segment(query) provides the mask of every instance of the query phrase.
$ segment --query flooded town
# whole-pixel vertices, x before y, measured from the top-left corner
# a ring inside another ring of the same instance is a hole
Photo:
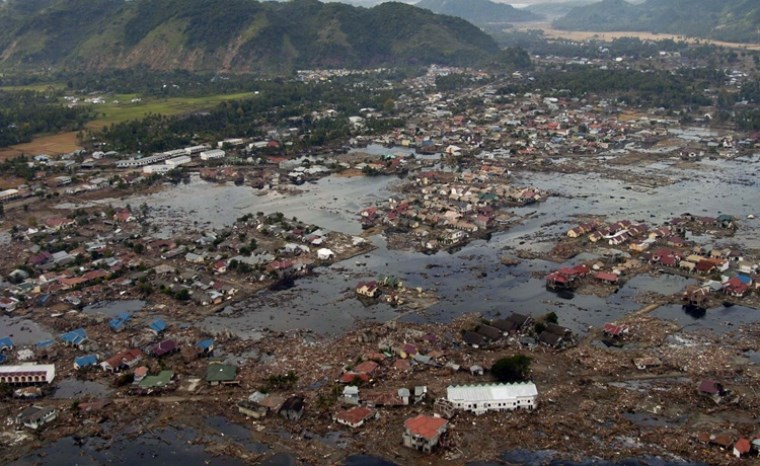
[[[759,206],[760,134],[717,122],[716,96],[739,91],[752,78],[739,64],[719,78],[721,89],[706,89],[709,102],[686,111],[538,84],[541,70],[500,73],[431,65],[423,75],[377,84],[373,71],[322,70],[298,73],[304,82],[345,78],[403,90],[389,106],[403,122],[376,133],[366,129],[391,109],[363,108],[347,117],[351,135],[335,144],[296,150],[305,131],[303,125],[268,127],[261,137],[220,137],[149,154],[114,150],[94,139],[84,149],[62,154],[36,153],[5,163],[2,182],[0,317],[0,442],[4,464],[260,464],[265,465],[754,464],[760,450],[760,241]],[[589,59],[583,67],[619,66],[627,73],[647,73],[642,67]],[[657,66],[668,70],[682,64],[678,56],[662,53]],[[543,70],[568,65],[549,55],[535,60]],[[312,120],[338,118],[327,101]],[[465,84],[444,90],[441,77],[459,76]]]

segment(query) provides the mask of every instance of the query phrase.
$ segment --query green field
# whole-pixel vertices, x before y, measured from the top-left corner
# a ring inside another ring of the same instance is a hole
[[[149,98],[144,98],[139,102],[131,103],[132,99],[139,96],[135,94],[120,94],[109,96],[104,104],[96,104],[92,105],[93,110],[98,113],[96,119],[88,123],[87,127],[93,129],[100,129],[104,126],[141,118],[148,114],[159,114],[167,116],[190,113],[197,111],[210,109],[223,101],[244,99],[253,97],[255,94],[251,92],[232,94],[222,94],[199,97],[181,97],[161,99]]]
[[[65,88],[65,83],[53,82],[51,83],[40,83],[27,85],[5,86],[0,86],[0,91],[6,91],[10,92],[17,91],[32,91],[43,92],[49,89],[60,90]]]

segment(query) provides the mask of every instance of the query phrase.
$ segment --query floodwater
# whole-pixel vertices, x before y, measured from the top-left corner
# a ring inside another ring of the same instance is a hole
[[[528,466],[551,466],[555,465],[576,466],[613,466],[617,465],[634,466],[701,466],[701,463],[687,463],[679,461],[669,460],[658,457],[627,458],[613,462],[594,459],[587,459],[576,462],[572,461],[562,460],[562,454],[552,450],[547,450],[533,451],[521,449],[517,449],[504,453],[500,458],[499,463],[468,463],[468,465],[489,464],[500,464]]]
[[[760,321],[760,310],[737,305],[729,307],[720,307],[703,310],[691,310],[679,305],[661,306],[650,315],[655,317],[674,321],[687,330],[706,330],[718,334],[725,334],[736,330],[739,325]]]
[[[377,457],[369,455],[355,455],[347,458],[343,466],[397,466],[396,463]]]
[[[115,205],[124,205],[128,203],[133,206],[147,203],[151,208],[149,215],[152,221],[159,226],[160,234],[167,237],[187,226],[214,228],[234,223],[236,219],[247,214],[281,212],[288,218],[296,217],[302,221],[349,234],[361,234],[361,226],[355,215],[362,209],[377,202],[381,202],[390,194],[387,188],[390,181],[401,182],[397,177],[348,177],[332,176],[299,186],[300,194],[287,195],[272,191],[260,192],[246,186],[236,186],[232,183],[224,184],[208,183],[194,176],[188,184],[180,184],[167,190],[145,196],[132,197],[124,201],[104,200]]]
[[[442,299],[424,312],[401,316],[404,321],[448,321],[466,312],[479,312],[490,318],[516,311],[537,315],[551,311],[558,312],[560,323],[580,332],[618,318],[644,305],[635,301],[643,293],[673,294],[694,281],[670,275],[633,277],[618,292],[606,298],[577,295],[568,300],[546,290],[542,276],[563,265],[538,259],[524,261],[510,268],[500,264],[499,257],[506,251],[523,248],[541,252],[550,248],[554,239],[576,224],[573,214],[603,215],[610,220],[628,219],[656,225],[686,212],[709,216],[730,213],[743,220],[732,242],[760,248],[757,220],[744,219],[756,208],[758,156],[749,159],[710,161],[699,169],[679,170],[667,164],[655,164],[644,171],[670,177],[675,183],[651,189],[592,174],[522,173],[514,177],[515,185],[531,185],[559,194],[540,204],[512,209],[521,221],[506,232],[495,234],[490,241],[475,241],[453,254],[442,252],[429,256],[420,253],[388,250],[382,237],[370,238],[378,248],[368,254],[317,270],[316,276],[299,279],[294,288],[279,292],[265,291],[241,303],[227,316],[216,315],[205,320],[204,326],[234,328],[244,335],[266,327],[277,331],[303,327],[321,333],[339,333],[364,320],[384,321],[400,316],[395,309],[383,304],[366,307],[354,298],[353,288],[359,281],[387,274],[400,278],[408,286],[432,290]],[[304,191],[291,197],[272,193],[261,195],[249,187],[211,184],[198,179],[163,192],[125,200],[134,206],[146,202],[167,221],[167,226],[176,219],[216,227],[227,225],[244,214],[281,212],[289,218],[294,216],[327,229],[356,235],[361,231],[357,218],[358,211],[390,196],[396,177],[330,177],[298,187]],[[707,313],[700,323],[707,325],[760,320],[756,312],[748,313],[737,309]],[[690,316],[666,307],[658,315],[689,324]]]
[[[10,336],[15,346],[31,345],[44,340],[52,339],[53,335],[38,324],[30,320],[21,318],[14,318],[10,316],[0,315],[0,337]]]
[[[56,389],[53,395],[54,399],[79,399],[85,397],[105,398],[112,392],[112,389],[98,382],[78,380],[70,378],[56,382]]]
[[[87,306],[83,308],[83,312],[87,314],[101,314],[111,318],[116,317],[119,313],[124,312],[130,313],[141,311],[145,306],[147,302],[140,300],[123,300],[119,301],[101,301]]]
[[[180,464],[184,466],[206,466],[210,464],[221,464],[233,466],[246,465],[245,461],[230,457],[209,454],[205,452],[204,445],[194,443],[200,436],[195,430],[169,427],[147,432],[135,438],[123,435],[118,436],[111,440],[94,437],[85,438],[82,446],[74,437],[66,437],[41,447],[37,452],[14,461],[8,466],[23,466],[41,464],[53,466],[69,466],[75,464],[79,466],[97,466],[105,464],[128,466],[142,464],[149,464],[159,466],[171,466]]]
[[[231,422],[225,418],[220,416],[215,416],[207,419],[206,424],[217,433],[210,439],[215,442],[223,443],[227,440],[231,440],[246,447],[249,452],[254,453],[266,453],[269,449],[267,446],[259,443],[252,442],[251,437],[251,431],[247,427]]]

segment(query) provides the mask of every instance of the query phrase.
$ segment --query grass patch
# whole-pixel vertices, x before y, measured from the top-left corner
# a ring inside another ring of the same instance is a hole
[[[252,97],[256,94],[249,92],[232,94],[220,94],[201,97],[181,97],[161,99],[144,98],[139,102],[132,103],[131,100],[138,96],[131,94],[117,95],[108,98],[106,103],[93,106],[93,110],[99,115],[94,120],[86,124],[87,128],[98,129],[113,123],[119,123],[131,120],[140,119],[149,114],[159,114],[168,116],[191,113],[197,111],[210,109],[223,101],[244,99]]]
[[[0,91],[14,92],[23,91],[31,91],[44,92],[50,89],[56,90],[60,90],[66,88],[65,83],[55,82],[50,83],[39,83],[26,85],[4,86],[0,86]]]

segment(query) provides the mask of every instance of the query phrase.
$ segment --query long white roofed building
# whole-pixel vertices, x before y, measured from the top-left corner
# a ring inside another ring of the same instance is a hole
[[[533,410],[537,405],[538,390],[535,384],[531,382],[521,382],[523,383],[469,385],[451,386],[447,387],[447,399],[452,408],[480,414],[490,411],[500,411],[520,409]]]

